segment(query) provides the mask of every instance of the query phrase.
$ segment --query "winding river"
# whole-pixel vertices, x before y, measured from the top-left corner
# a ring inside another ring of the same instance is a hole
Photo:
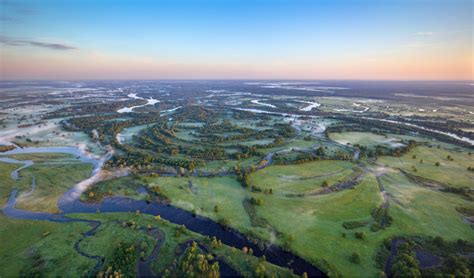
[[[243,234],[231,228],[225,228],[212,220],[201,216],[196,216],[185,210],[170,205],[157,202],[149,202],[118,196],[109,197],[98,203],[84,203],[80,201],[80,194],[91,184],[100,180],[96,178],[100,173],[104,161],[111,157],[109,153],[98,159],[76,148],[32,148],[16,149],[0,154],[0,162],[24,164],[11,173],[12,178],[18,179],[18,171],[35,164],[31,161],[21,161],[5,157],[11,154],[46,153],[67,153],[75,155],[81,161],[94,164],[94,168],[91,177],[68,190],[59,199],[57,205],[62,213],[34,212],[15,208],[18,191],[16,189],[12,191],[7,203],[3,209],[3,214],[10,218],[36,220],[45,220],[57,222],[75,222],[83,220],[67,217],[68,213],[95,213],[99,211],[103,213],[114,212],[134,212],[138,210],[142,213],[153,215],[159,215],[164,219],[176,224],[184,225],[190,230],[207,236],[219,238],[223,243],[240,249],[244,247],[253,248],[255,257],[265,256],[268,262],[293,269],[295,274],[302,275],[305,271],[309,276],[326,277],[324,273],[303,259],[274,245],[262,249]],[[35,184],[33,179],[32,188],[32,193]]]
[[[151,97],[148,99],[147,99],[137,96],[138,95],[133,93],[128,95],[129,98],[136,99],[147,100],[147,102],[146,104],[129,107],[125,107],[117,110],[118,113],[126,113],[133,112],[134,109],[148,105],[153,105],[160,102],[160,101],[155,99]]]

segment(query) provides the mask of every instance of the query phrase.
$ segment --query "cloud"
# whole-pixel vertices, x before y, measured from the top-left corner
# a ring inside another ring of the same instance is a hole
[[[0,21],[7,22],[15,22],[16,20],[16,18],[10,16],[6,16],[2,15],[0,17]]]
[[[77,47],[65,44],[59,43],[43,42],[34,40],[16,39],[11,38],[3,36],[0,36],[0,43],[11,46],[31,46],[50,49],[53,50],[67,51],[68,50],[75,50],[79,49]]]
[[[28,5],[23,3],[19,3],[16,1],[0,0],[0,4],[2,8],[7,9],[8,9],[10,13],[12,12],[24,15],[31,15],[35,13]]]
[[[413,35],[420,36],[430,36],[434,35],[434,32],[430,31],[420,31],[422,32],[417,32]]]

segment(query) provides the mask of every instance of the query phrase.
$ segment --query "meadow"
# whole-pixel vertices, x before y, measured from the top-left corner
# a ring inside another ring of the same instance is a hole
[[[470,155],[469,151],[443,144],[431,144],[417,147],[401,157],[384,157],[380,159],[380,163],[388,166],[401,169],[414,175],[452,187],[459,188],[466,187],[474,190],[474,172],[468,170],[468,167],[472,167],[474,156]]]

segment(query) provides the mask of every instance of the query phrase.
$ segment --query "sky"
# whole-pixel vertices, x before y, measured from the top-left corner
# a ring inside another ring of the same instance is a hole
[[[27,1],[0,0],[0,80],[33,79],[63,80],[84,79],[344,79],[399,80],[473,80],[473,15],[474,5],[472,0],[280,0],[169,0],[142,1],[98,0],[37,0]]]

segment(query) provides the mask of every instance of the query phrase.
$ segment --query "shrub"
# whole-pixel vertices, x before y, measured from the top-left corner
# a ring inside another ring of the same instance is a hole
[[[364,240],[366,238],[366,234],[363,232],[355,232],[355,236],[357,239]]]
[[[346,221],[348,222],[344,222],[342,225],[344,228],[349,230],[352,229],[363,227],[367,224],[366,222],[358,221]]]
[[[360,264],[360,256],[357,252],[353,252],[355,253],[352,253],[351,258],[351,262],[355,264]]]

